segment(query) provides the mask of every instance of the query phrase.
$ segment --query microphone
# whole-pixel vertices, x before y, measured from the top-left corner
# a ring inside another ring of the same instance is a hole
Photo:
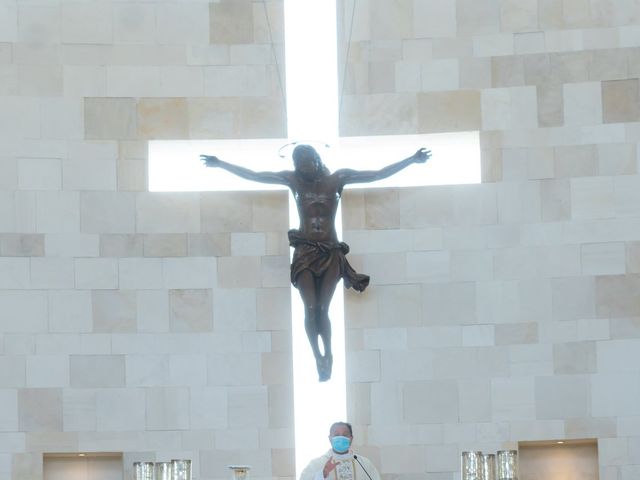
[[[369,479],[369,480],[373,480],[369,473],[367,471],[362,464],[358,458],[358,456],[354,454],[353,457],[361,467]]]

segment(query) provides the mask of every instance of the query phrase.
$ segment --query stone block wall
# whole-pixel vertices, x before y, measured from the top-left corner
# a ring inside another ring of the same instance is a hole
[[[385,478],[455,480],[460,450],[511,448],[520,440],[597,437],[601,480],[636,480],[640,467],[640,304],[639,129],[640,3],[634,0],[357,0],[351,35],[352,0],[339,1],[342,64],[347,68],[341,123],[343,136],[480,130],[484,184],[345,193],[345,227],[354,266],[372,275],[372,287],[363,295],[346,296],[349,416],[361,451],[375,461]],[[126,465],[141,459],[193,458],[197,479],[228,478],[227,463],[251,463],[255,479],[294,476],[286,201],[285,194],[155,193],[147,192],[147,140],[276,137],[286,136],[281,72],[283,52],[282,1],[39,1],[3,0],[0,9],[0,477],[15,480],[40,480],[43,452],[124,451]]]
[[[459,455],[462,450],[515,448],[518,441],[558,439],[598,438],[600,479],[633,480],[640,474],[640,366],[640,306],[637,252],[640,239],[639,108],[640,2],[605,0],[373,0],[356,2],[353,30],[350,21],[355,2],[341,1],[342,41],[351,40],[349,57],[341,60],[347,69],[341,128],[343,135],[431,133],[445,131],[480,130],[484,184],[347,193],[344,200],[346,239],[351,245],[353,262],[373,279],[367,295],[347,295],[349,410],[363,451],[374,458],[386,478],[459,479]]]
[[[282,1],[36,1],[5,0],[0,3],[0,417],[0,477],[15,480],[41,480],[44,452],[124,452],[125,478],[131,478],[132,461],[192,458],[195,479],[229,478],[227,464],[250,463],[255,478],[290,478],[294,476],[292,400],[290,345],[286,194],[149,193],[147,186],[147,142],[151,139],[196,139],[286,136],[284,106],[274,54],[283,57]]]

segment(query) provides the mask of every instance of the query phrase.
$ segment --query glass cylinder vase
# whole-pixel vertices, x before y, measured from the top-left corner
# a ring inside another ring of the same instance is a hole
[[[462,480],[484,480],[482,476],[481,461],[482,453],[478,451],[466,451],[461,453],[461,462]]]
[[[171,461],[172,475],[172,480],[192,480],[191,471],[191,460],[179,460],[175,459]]]
[[[155,480],[172,480],[172,462],[157,462],[155,465]]]
[[[134,462],[133,467],[134,465],[134,480],[154,480],[154,473],[155,471],[153,462]]]
[[[497,470],[497,480],[518,480],[518,473],[517,450],[502,450],[497,452],[496,456]]]
[[[483,454],[481,458],[481,465],[483,480],[496,480],[496,465],[495,454]]]

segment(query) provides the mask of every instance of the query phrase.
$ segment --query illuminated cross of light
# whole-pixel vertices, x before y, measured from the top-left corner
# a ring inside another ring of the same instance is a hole
[[[332,147],[319,152],[325,164],[332,170],[339,167],[373,170],[406,157],[425,145],[434,152],[434,158],[418,173],[416,169],[409,169],[371,186],[378,187],[416,186],[459,183],[478,183],[480,178],[478,132],[431,135],[417,135],[378,137],[339,137],[338,121],[339,107],[337,57],[336,4],[333,0],[285,0],[285,20],[286,96],[288,139],[193,141],[156,141],[149,144],[149,190],[155,191],[268,190],[282,187],[250,183],[219,169],[204,171],[197,159],[201,153],[208,153],[255,170],[282,170],[288,168],[277,155],[279,147],[290,142],[316,139]],[[310,459],[323,453],[328,447],[328,428],[333,421],[346,420],[346,396],[343,293],[341,288],[337,288],[331,304],[332,340],[334,359],[332,378],[329,382],[318,383],[315,362],[304,329],[303,307],[298,293],[292,286],[292,321],[294,384],[296,467],[298,475]],[[298,228],[298,217],[294,201],[290,201],[290,220],[292,228]],[[336,219],[336,230],[341,237],[341,219],[339,210]],[[186,164],[184,158],[194,158],[193,164]]]

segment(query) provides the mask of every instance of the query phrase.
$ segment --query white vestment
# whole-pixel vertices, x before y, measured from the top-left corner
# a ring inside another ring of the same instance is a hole
[[[336,463],[336,468],[332,470],[326,480],[369,480],[369,476],[374,480],[380,480],[380,475],[376,468],[370,460],[365,457],[358,455],[354,456],[353,452],[349,452],[344,454],[339,454],[330,450],[323,455],[313,460],[305,467],[300,476],[300,480],[324,480],[323,470],[326,463],[331,457]]]

